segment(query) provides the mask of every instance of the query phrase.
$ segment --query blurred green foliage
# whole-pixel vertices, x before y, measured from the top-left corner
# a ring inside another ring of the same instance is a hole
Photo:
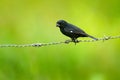
[[[56,42],[63,41],[69,38],[62,35],[58,29],[55,24],[57,20],[62,19],[69,21],[69,22],[78,26],[85,30],[88,33],[96,37],[103,37],[104,35],[113,36],[120,35],[120,1],[118,0],[73,0],[75,1],[69,0],[0,0],[0,44],[22,44],[33,43],[42,42],[40,43],[49,42]],[[119,38],[114,40],[110,40],[105,42],[83,43],[80,43],[76,45],[72,43],[67,45],[63,45],[49,46],[38,48],[0,48],[0,80],[120,80],[120,50],[119,48],[120,42]]]

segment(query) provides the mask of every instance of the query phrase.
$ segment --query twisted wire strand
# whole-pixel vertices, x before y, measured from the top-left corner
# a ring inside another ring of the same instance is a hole
[[[1,43],[0,48],[5,47],[19,47],[17,48],[22,47],[39,47],[52,45],[63,44],[69,44],[69,43],[74,41],[69,40],[65,40],[67,41],[57,42],[44,43],[40,43],[26,44],[2,44]],[[100,41],[104,41],[112,39],[116,39],[120,38],[120,36],[105,36],[102,38],[98,38],[98,40],[78,40],[78,44],[80,42],[93,42]]]

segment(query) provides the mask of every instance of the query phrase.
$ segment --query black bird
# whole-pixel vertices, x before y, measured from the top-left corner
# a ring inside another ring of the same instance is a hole
[[[64,20],[59,20],[58,22],[57,20],[56,26],[59,27],[61,32],[65,35],[71,38],[74,43],[77,43],[78,42],[77,38],[80,37],[89,37],[95,39],[93,40],[98,40],[98,39],[92,36],[87,34],[86,32],[72,24],[69,23]]]

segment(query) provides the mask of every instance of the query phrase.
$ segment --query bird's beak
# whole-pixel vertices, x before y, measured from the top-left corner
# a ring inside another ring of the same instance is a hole
[[[60,27],[60,23],[59,25],[57,22],[56,27]]]

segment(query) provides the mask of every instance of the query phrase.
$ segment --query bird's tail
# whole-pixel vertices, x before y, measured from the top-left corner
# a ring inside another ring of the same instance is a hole
[[[90,35],[87,36],[95,40],[99,40],[98,39]]]

